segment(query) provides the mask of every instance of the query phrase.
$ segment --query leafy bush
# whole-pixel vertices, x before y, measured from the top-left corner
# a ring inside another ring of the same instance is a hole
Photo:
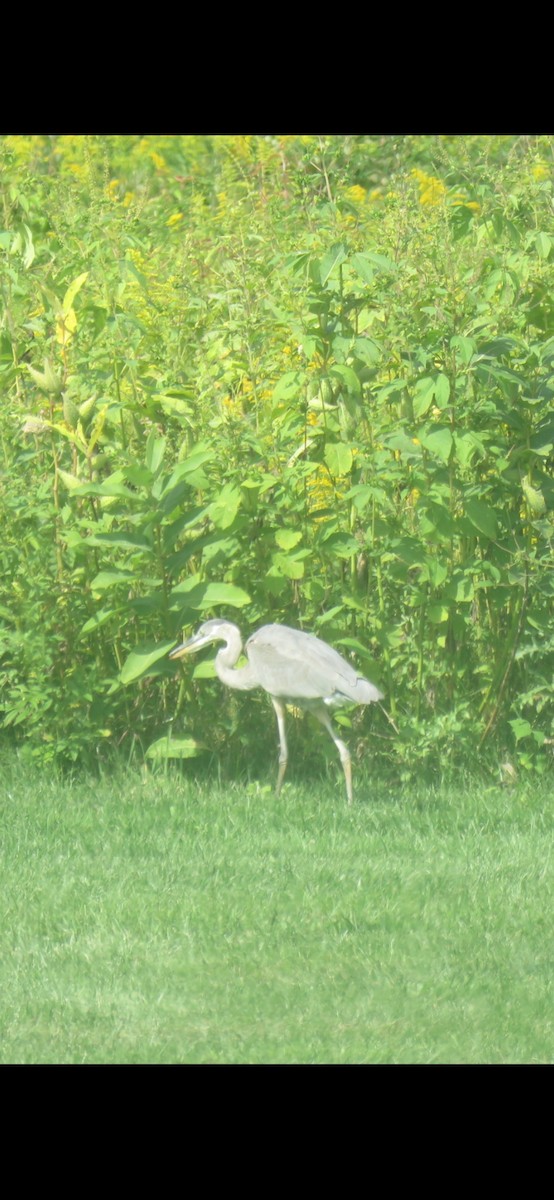
[[[236,730],[237,765],[266,753],[274,738],[272,720],[259,724],[257,696],[222,698],[209,662],[176,671],[166,654],[182,631],[212,613],[240,617],[248,627],[277,620],[312,629],[348,654],[383,688],[394,727],[379,710],[339,716],[386,769],[407,778],[424,763],[453,767],[477,751],[544,771],[553,734],[552,507],[554,313],[552,303],[552,142],[545,138],[129,138],[5,138],[1,144],[4,225],[0,238],[3,315],[0,346],[2,465],[1,720],[4,733],[40,759],[89,760],[113,745],[154,757],[214,752]]]

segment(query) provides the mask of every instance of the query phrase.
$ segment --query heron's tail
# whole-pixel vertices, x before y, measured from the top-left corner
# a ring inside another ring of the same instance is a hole
[[[365,704],[381,701],[385,695],[373,684],[364,678],[361,677],[357,679],[355,690],[355,698],[358,703]]]

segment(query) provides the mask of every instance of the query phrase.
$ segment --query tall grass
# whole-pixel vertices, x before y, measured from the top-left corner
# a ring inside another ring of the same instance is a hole
[[[101,780],[32,774],[9,762],[1,770],[3,908],[0,937],[0,1063],[546,1063],[554,1058],[553,909],[552,817],[546,787],[486,788],[474,782],[457,790],[423,787],[400,794],[359,780],[357,804],[348,810],[339,786],[287,784],[279,801],[259,785],[220,787],[174,775],[127,775]]]

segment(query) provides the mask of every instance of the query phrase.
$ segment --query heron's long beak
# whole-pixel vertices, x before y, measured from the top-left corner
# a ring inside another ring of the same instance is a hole
[[[169,659],[175,659],[183,657],[188,654],[196,652],[204,646],[210,643],[213,639],[209,637],[196,634],[185,642],[179,645],[169,653]]]

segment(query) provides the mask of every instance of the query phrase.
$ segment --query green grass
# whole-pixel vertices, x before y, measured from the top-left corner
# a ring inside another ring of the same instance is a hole
[[[349,811],[340,786],[287,784],[279,801],[256,785],[217,787],[172,776],[121,775],[114,779],[65,781],[7,766],[0,773],[2,824],[2,917],[0,927],[0,1063],[542,1063],[554,1061],[554,951],[552,815],[549,786],[426,790],[398,792],[358,780],[358,803]]]

